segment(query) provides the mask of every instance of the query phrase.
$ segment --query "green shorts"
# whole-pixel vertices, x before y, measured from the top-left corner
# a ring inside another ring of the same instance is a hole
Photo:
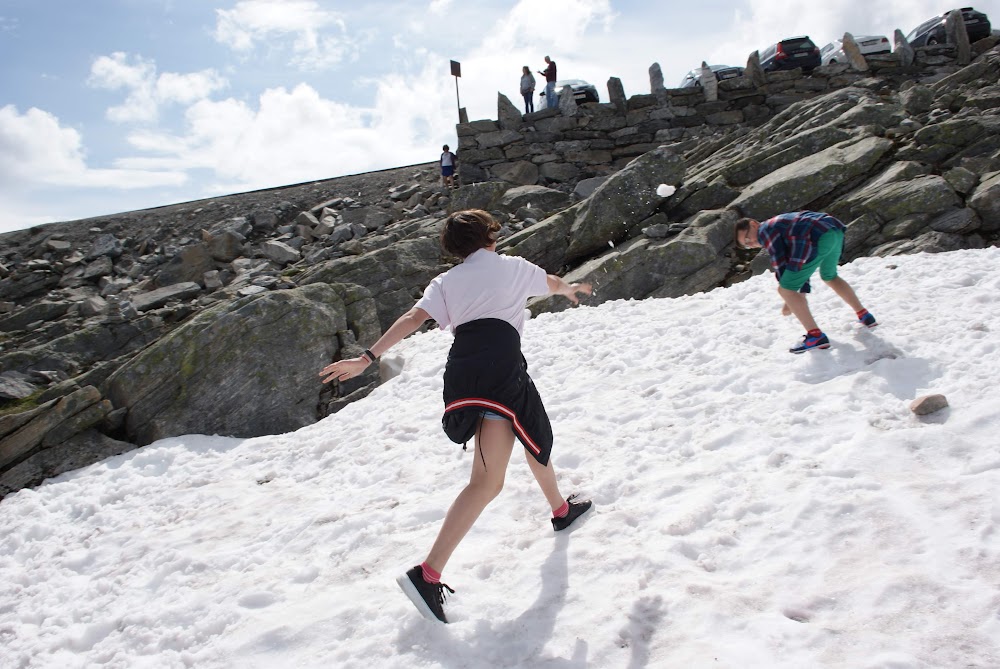
[[[782,273],[779,283],[780,287],[797,292],[805,285],[815,270],[819,267],[821,280],[829,281],[838,277],[837,268],[843,246],[844,234],[841,230],[831,229],[821,235],[817,243],[817,250],[816,257],[797,271],[786,270]]]

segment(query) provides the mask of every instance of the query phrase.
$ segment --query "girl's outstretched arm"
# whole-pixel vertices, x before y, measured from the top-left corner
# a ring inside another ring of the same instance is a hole
[[[431,317],[425,310],[415,307],[398,318],[374,345],[369,350],[377,357],[381,356],[397,343],[417,330]],[[359,375],[373,362],[363,355],[355,358],[340,360],[324,367],[320,374],[324,383],[335,380],[344,381]]]

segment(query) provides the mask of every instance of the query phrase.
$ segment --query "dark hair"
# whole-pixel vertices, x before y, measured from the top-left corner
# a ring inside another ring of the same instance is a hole
[[[740,233],[748,231],[751,223],[754,219],[745,217],[739,219],[736,224],[734,230],[734,241],[737,247],[742,248],[749,248],[739,242]]]
[[[442,148],[443,151],[448,151],[449,149],[449,145],[445,144]]]
[[[464,259],[479,249],[486,248],[493,244],[496,240],[496,235],[501,229],[500,225],[487,211],[476,209],[470,209],[453,213],[447,217],[442,227],[440,237],[442,248],[448,253]]]

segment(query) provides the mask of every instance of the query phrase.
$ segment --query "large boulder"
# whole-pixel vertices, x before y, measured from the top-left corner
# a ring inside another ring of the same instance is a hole
[[[663,201],[656,191],[659,184],[679,185],[684,177],[684,160],[667,147],[659,147],[634,160],[599,186],[578,211],[569,232],[570,236],[566,259],[571,262],[588,256],[626,238],[637,225],[650,216]]]
[[[594,294],[584,300],[585,304],[593,305],[616,299],[641,299],[647,297],[673,297],[708,290],[720,284],[728,272],[730,262],[721,252],[731,241],[736,215],[729,211],[704,212],[700,225],[693,225],[667,241],[656,240],[645,237],[638,238],[589,261],[568,273],[564,278],[570,282],[590,282],[594,287]],[[562,298],[546,297],[532,302],[529,306],[534,313],[558,311],[566,308],[570,303]]]
[[[815,155],[803,158],[758,180],[745,189],[733,203],[741,208],[749,216],[760,219],[776,215],[783,212],[799,210],[857,176],[867,173],[893,146],[891,140],[875,137],[868,137],[838,144]]]
[[[124,429],[130,441],[142,445],[167,437],[193,433],[247,437],[287,432],[316,421],[318,397],[323,388],[317,371],[330,361],[339,348],[337,334],[347,328],[345,305],[335,287],[319,284],[243,298],[205,310],[139,354],[112,375],[105,384],[106,394],[117,408],[128,408]]]
[[[304,286],[316,283],[341,284],[354,284],[368,289],[377,306],[379,322],[386,331],[397,318],[411,308],[429,282],[436,276],[452,266],[443,256],[437,235],[399,241],[389,246],[356,256],[333,259],[314,265],[296,277],[298,284]]]
[[[864,213],[872,212],[886,222],[914,214],[938,214],[962,205],[960,199],[943,177],[935,175],[927,175],[904,181],[870,184],[833,203],[827,210],[842,220],[851,220]]]

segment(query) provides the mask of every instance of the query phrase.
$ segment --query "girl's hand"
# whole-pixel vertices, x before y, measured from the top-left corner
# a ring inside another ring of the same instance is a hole
[[[561,294],[570,300],[572,304],[576,305],[579,301],[577,294],[588,296],[592,294],[592,285],[589,283],[573,283],[568,285],[569,290]]]
[[[323,377],[322,382],[327,383],[334,380],[341,381],[345,381],[355,377],[363,373],[370,363],[365,357],[357,357],[357,358],[341,360],[333,363],[323,368],[319,375]]]

